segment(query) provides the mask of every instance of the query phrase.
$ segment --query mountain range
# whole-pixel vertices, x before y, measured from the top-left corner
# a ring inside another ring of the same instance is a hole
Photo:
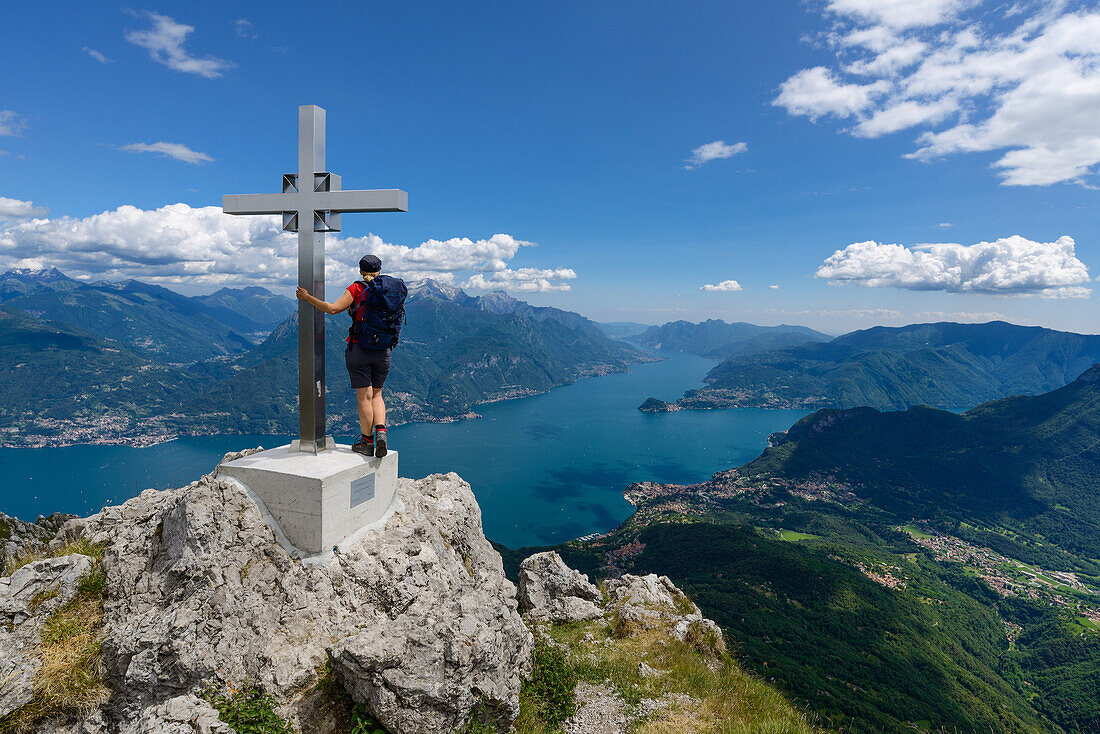
[[[996,321],[983,324],[931,323],[896,327],[878,327],[852,332],[828,341],[809,342],[785,348],[733,356],[716,365],[705,378],[706,387],[686,393],[676,404],[683,408],[761,407],[808,408],[867,406],[880,409],[902,409],[921,404],[950,409],[965,409],[986,401],[1022,394],[1037,394],[1064,386],[1100,359],[1100,336],[1077,334]]]
[[[133,281],[85,284],[69,278],[56,269],[12,270],[0,276],[0,354],[3,358],[0,417],[4,445],[51,445],[86,441],[147,442],[190,433],[258,433],[291,434],[297,433],[297,345],[296,302],[261,288],[223,289],[207,296],[187,297],[161,287]],[[465,417],[480,403],[542,392],[585,376],[623,370],[628,363],[648,359],[631,346],[606,337],[592,321],[570,311],[532,306],[500,292],[475,297],[446,284],[428,280],[410,283],[406,323],[387,386],[390,423]],[[348,432],[358,428],[343,361],[346,316],[330,318],[326,332],[329,431]]]
[[[477,297],[445,284],[424,280],[410,283],[406,309],[406,321],[385,388],[390,423],[467,417],[478,404],[539,393],[582,377],[619,371],[645,357],[629,345],[607,338],[592,321],[574,313],[546,307],[535,307],[499,292]],[[224,379],[183,405],[185,415],[202,417],[216,431],[273,433],[297,431],[297,323],[293,317],[282,324],[255,350],[221,367]],[[326,333],[326,374],[330,430],[347,432],[358,430],[352,390],[348,389],[343,355],[348,319],[330,320]]]
[[[0,274],[0,303],[39,318],[85,329],[105,339],[114,341],[140,355],[161,363],[187,363],[210,358],[240,354],[252,348],[260,335],[269,332],[295,310],[294,301],[261,288],[222,289],[208,296],[188,297],[166,288],[137,281],[83,283],[69,278],[54,267],[40,271],[17,269]]]
[[[784,325],[767,327],[741,322],[729,323],[715,318],[698,323],[680,320],[649,328],[639,334],[631,336],[629,340],[646,348],[685,352],[718,359],[797,346],[808,343],[829,341],[832,337],[807,327]]]

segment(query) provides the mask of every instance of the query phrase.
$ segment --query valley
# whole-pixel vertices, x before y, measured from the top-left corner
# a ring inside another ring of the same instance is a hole
[[[817,411],[774,437],[759,458],[693,485],[641,481],[623,491],[636,511],[615,529],[591,540],[554,546],[570,564],[599,577],[648,572],[664,573],[695,595],[700,606],[726,629],[735,651],[753,671],[814,712],[826,728],[857,731],[1081,732],[1100,728],[1100,698],[1095,696],[1100,657],[1100,557],[1096,545],[1100,386],[1096,367],[1053,392],[985,403],[961,415],[927,408],[884,413],[868,408]]]

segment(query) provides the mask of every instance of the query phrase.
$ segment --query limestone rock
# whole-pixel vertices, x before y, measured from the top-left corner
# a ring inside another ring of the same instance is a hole
[[[33,693],[34,674],[39,664],[36,652],[40,631],[46,618],[76,595],[80,578],[92,568],[93,558],[75,554],[67,556],[36,561],[19,568],[8,577],[0,578],[0,718],[30,701]]]
[[[193,694],[188,694],[169,699],[164,703],[145,709],[135,727],[130,729],[143,734],[235,734],[235,730],[220,720],[218,712],[206,701]]]
[[[704,617],[698,607],[666,576],[625,574],[608,582],[609,606],[613,611],[618,628],[623,631],[658,629],[666,629],[671,636],[681,641],[708,641],[707,646],[718,652],[726,647],[720,627],[714,622]]]
[[[598,605],[603,600],[599,590],[589,582],[588,577],[569,567],[555,551],[535,553],[521,563],[519,575],[518,598],[522,609],[535,619],[544,619],[559,622],[582,621],[600,617],[604,613]]]
[[[7,560],[26,551],[45,546],[63,523],[74,516],[55,512],[49,516],[39,516],[36,522],[32,523],[20,520],[0,512],[0,566],[7,562]]]
[[[282,713],[297,722],[320,665],[328,660],[353,698],[364,703],[392,734],[451,731],[464,725],[477,703],[483,716],[506,726],[516,717],[521,678],[529,673],[532,637],[518,614],[514,587],[504,576],[501,558],[483,536],[480,511],[469,486],[454,473],[398,482],[397,494],[404,508],[324,567],[305,567],[284,552],[252,501],[232,483],[209,475],[178,490],[149,490],[121,505],[110,506],[75,526],[84,537],[107,543],[104,660],[113,696],[105,711],[111,733],[135,734],[163,724],[165,731],[223,731],[192,695],[207,681],[257,686],[280,701]],[[170,718],[194,710],[195,716],[185,721]]]
[[[468,485],[454,473],[427,477],[412,490],[406,479],[398,487],[410,517],[421,517],[428,522],[406,523],[392,532],[359,544],[348,554],[359,568],[361,581],[392,588],[391,598],[382,601],[385,620],[343,640],[332,647],[333,665],[354,699],[367,702],[374,715],[392,732],[449,732],[464,726],[475,706],[481,707],[481,716],[506,729],[518,714],[518,693],[522,678],[529,674],[533,637],[517,614],[514,587],[504,576],[502,560],[483,535],[479,510]],[[395,575],[401,583],[386,582]]]
[[[217,711],[209,703],[193,694],[187,694],[170,699],[162,703],[144,709],[136,719],[111,727],[100,710],[75,722],[59,723],[49,723],[35,730],[42,734],[114,734],[121,731],[130,734],[236,734],[235,730],[221,720]]]

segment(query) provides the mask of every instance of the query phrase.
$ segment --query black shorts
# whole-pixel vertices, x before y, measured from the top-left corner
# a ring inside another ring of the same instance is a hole
[[[367,349],[355,344],[348,344],[345,353],[345,360],[351,383],[352,388],[372,387],[376,389],[382,389],[391,365],[391,349]]]

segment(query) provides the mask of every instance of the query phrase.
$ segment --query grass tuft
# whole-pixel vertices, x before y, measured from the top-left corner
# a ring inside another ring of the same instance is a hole
[[[13,572],[30,563],[48,558],[59,557],[75,554],[87,555],[98,561],[102,561],[104,556],[106,543],[94,543],[84,537],[70,539],[60,549],[52,550],[45,546],[35,546],[4,560],[3,565],[0,569],[0,577],[10,576]]]
[[[59,582],[58,582],[39,592],[33,596],[28,602],[28,609],[32,614],[45,602],[57,597],[59,593]]]
[[[681,642],[669,637],[666,630],[644,630],[631,637],[617,637],[614,628],[601,619],[592,622],[551,625],[548,634],[568,652],[555,651],[560,657],[558,665],[568,668],[577,679],[610,686],[623,699],[627,713],[644,699],[668,697],[669,705],[649,719],[636,722],[630,731],[643,734],[820,734],[807,715],[799,711],[775,689],[742,669],[724,649],[717,652],[713,633],[699,625],[700,640]],[[521,691],[521,710],[513,730],[517,734],[552,734],[560,724],[548,721],[539,701],[532,701],[535,679]],[[655,678],[644,678],[637,669],[642,661],[663,673]]]
[[[46,619],[41,631],[37,651],[40,663],[35,675],[33,697],[31,701],[0,719],[0,734],[22,734],[39,730],[40,723],[48,719],[64,717],[83,717],[100,707],[109,697],[100,647],[104,611],[105,584],[101,561],[97,560],[90,571],[79,580],[77,595]],[[102,559],[102,545],[97,556]],[[85,544],[82,549],[95,550]]]
[[[538,722],[543,727],[532,731],[555,730],[575,712],[574,690],[577,682],[577,673],[565,653],[550,644],[547,640],[537,635],[533,655],[533,667],[531,679],[526,682],[521,690],[521,712],[527,708],[527,722],[533,726]]]

